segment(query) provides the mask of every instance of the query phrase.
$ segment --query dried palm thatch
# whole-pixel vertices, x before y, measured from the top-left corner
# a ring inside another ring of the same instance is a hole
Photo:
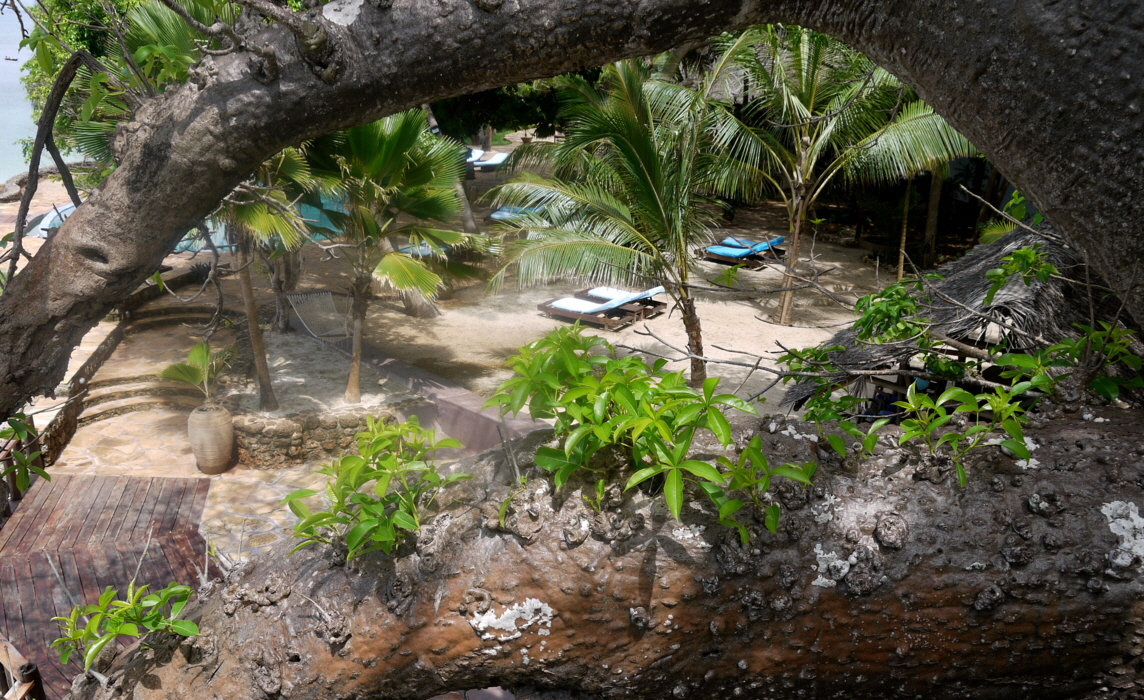
[[[943,279],[928,282],[926,292],[932,299],[925,304],[925,317],[936,331],[960,342],[984,348],[1006,339],[1009,352],[1026,352],[1047,347],[1065,338],[1076,338],[1082,334],[1076,324],[1092,325],[1092,321],[1119,322],[1139,334],[1140,328],[1122,310],[1121,300],[1109,291],[1099,291],[1107,285],[1086,267],[1079,254],[1046,224],[1038,233],[1017,228],[994,243],[976,246],[964,256],[935,270]],[[841,369],[836,382],[828,381],[825,386],[847,383],[857,377],[852,372],[898,367],[918,353],[916,341],[876,344],[859,341],[853,328],[840,331],[824,345],[844,348],[829,354],[832,363]],[[1039,244],[1048,261],[1058,268],[1060,276],[1027,285],[1015,275],[995,296],[990,307],[983,304],[991,284],[985,272],[1002,266],[1001,259],[1017,249]],[[798,409],[824,384],[803,381],[790,387],[781,403]],[[1127,392],[1120,397],[1137,404],[1144,400],[1142,392]],[[1144,352],[1144,347],[1137,342],[1133,352]]]

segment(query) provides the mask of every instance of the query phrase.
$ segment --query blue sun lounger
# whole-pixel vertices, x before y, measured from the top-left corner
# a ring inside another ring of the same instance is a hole
[[[735,238],[728,238],[723,240],[720,245],[709,246],[703,252],[704,259],[729,264],[740,264],[750,269],[757,269],[762,267],[769,261],[775,261],[783,257],[785,251],[776,247],[784,241],[784,237],[780,236],[763,242],[756,242]]]
[[[596,325],[609,330],[617,330],[631,324],[643,317],[642,307],[632,303],[665,291],[662,286],[642,292],[629,293],[604,302],[597,302],[574,297],[553,299],[538,305],[537,309],[551,317],[569,321],[579,321],[586,324]]]

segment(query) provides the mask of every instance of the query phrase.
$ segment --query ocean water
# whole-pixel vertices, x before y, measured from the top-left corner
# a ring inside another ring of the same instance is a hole
[[[20,67],[32,57],[29,51],[18,49],[21,38],[19,23],[9,8],[0,15],[0,183],[27,168],[21,148],[16,142],[21,139],[35,137],[36,126],[31,117],[32,107],[26,99],[23,86],[20,81]],[[3,60],[4,57],[16,57],[18,61]]]

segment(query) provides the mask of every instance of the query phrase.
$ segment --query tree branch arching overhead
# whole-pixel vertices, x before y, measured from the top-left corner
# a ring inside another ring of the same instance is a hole
[[[51,391],[62,378],[68,354],[85,331],[149,274],[180,237],[265,158],[300,140],[441,98],[657,51],[751,23],[781,21],[813,27],[838,36],[902,77],[975,144],[1080,248],[1115,289],[1131,285],[1144,242],[1134,229],[1142,214],[1144,114],[1133,80],[1144,68],[1144,6],[1129,0],[1043,4],[1010,0],[971,6],[928,0],[895,4],[884,0],[754,1],[643,0],[624,2],[582,0],[558,5],[539,0],[440,0],[436,2],[338,0],[309,12],[298,37],[283,25],[269,25],[248,41],[274,50],[278,66],[248,51],[204,58],[188,84],[146,102],[115,138],[121,167],[12,283],[0,306],[0,415],[8,415],[31,395]],[[1144,294],[1132,290],[1126,307],[1139,320],[1144,319]]]

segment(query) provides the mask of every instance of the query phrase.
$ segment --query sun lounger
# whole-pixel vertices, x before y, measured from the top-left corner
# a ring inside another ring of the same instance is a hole
[[[667,307],[667,303],[655,300],[654,296],[665,292],[664,287],[658,286],[639,293],[624,306],[640,313],[640,319],[646,319],[653,318],[663,313]],[[632,294],[631,292],[608,287],[597,287],[585,291],[577,292],[574,296],[579,299],[599,303],[610,301]]]
[[[778,236],[768,241],[758,242],[735,238],[724,239],[721,244],[707,247],[702,253],[704,259],[733,265],[738,264],[751,269],[758,269],[764,266],[768,262],[772,262],[780,259],[785,255],[785,251],[776,246],[784,241],[784,237]]]
[[[491,157],[486,160],[480,161],[476,161],[472,163],[476,170],[484,172],[493,172],[509,158],[509,153],[494,153]]]
[[[641,318],[641,312],[637,309],[630,308],[631,302],[643,298],[644,292],[627,294],[603,303],[598,303],[574,297],[553,299],[538,305],[537,309],[551,317],[569,321],[579,321],[586,324],[596,325],[609,330],[617,330],[631,324]]]
[[[478,149],[472,149],[469,155],[465,162],[470,164],[474,163],[484,156],[485,151]]]
[[[540,208],[528,207],[524,208],[511,206],[502,206],[488,215],[487,219],[504,221],[519,218],[525,214],[535,214],[540,213]]]

